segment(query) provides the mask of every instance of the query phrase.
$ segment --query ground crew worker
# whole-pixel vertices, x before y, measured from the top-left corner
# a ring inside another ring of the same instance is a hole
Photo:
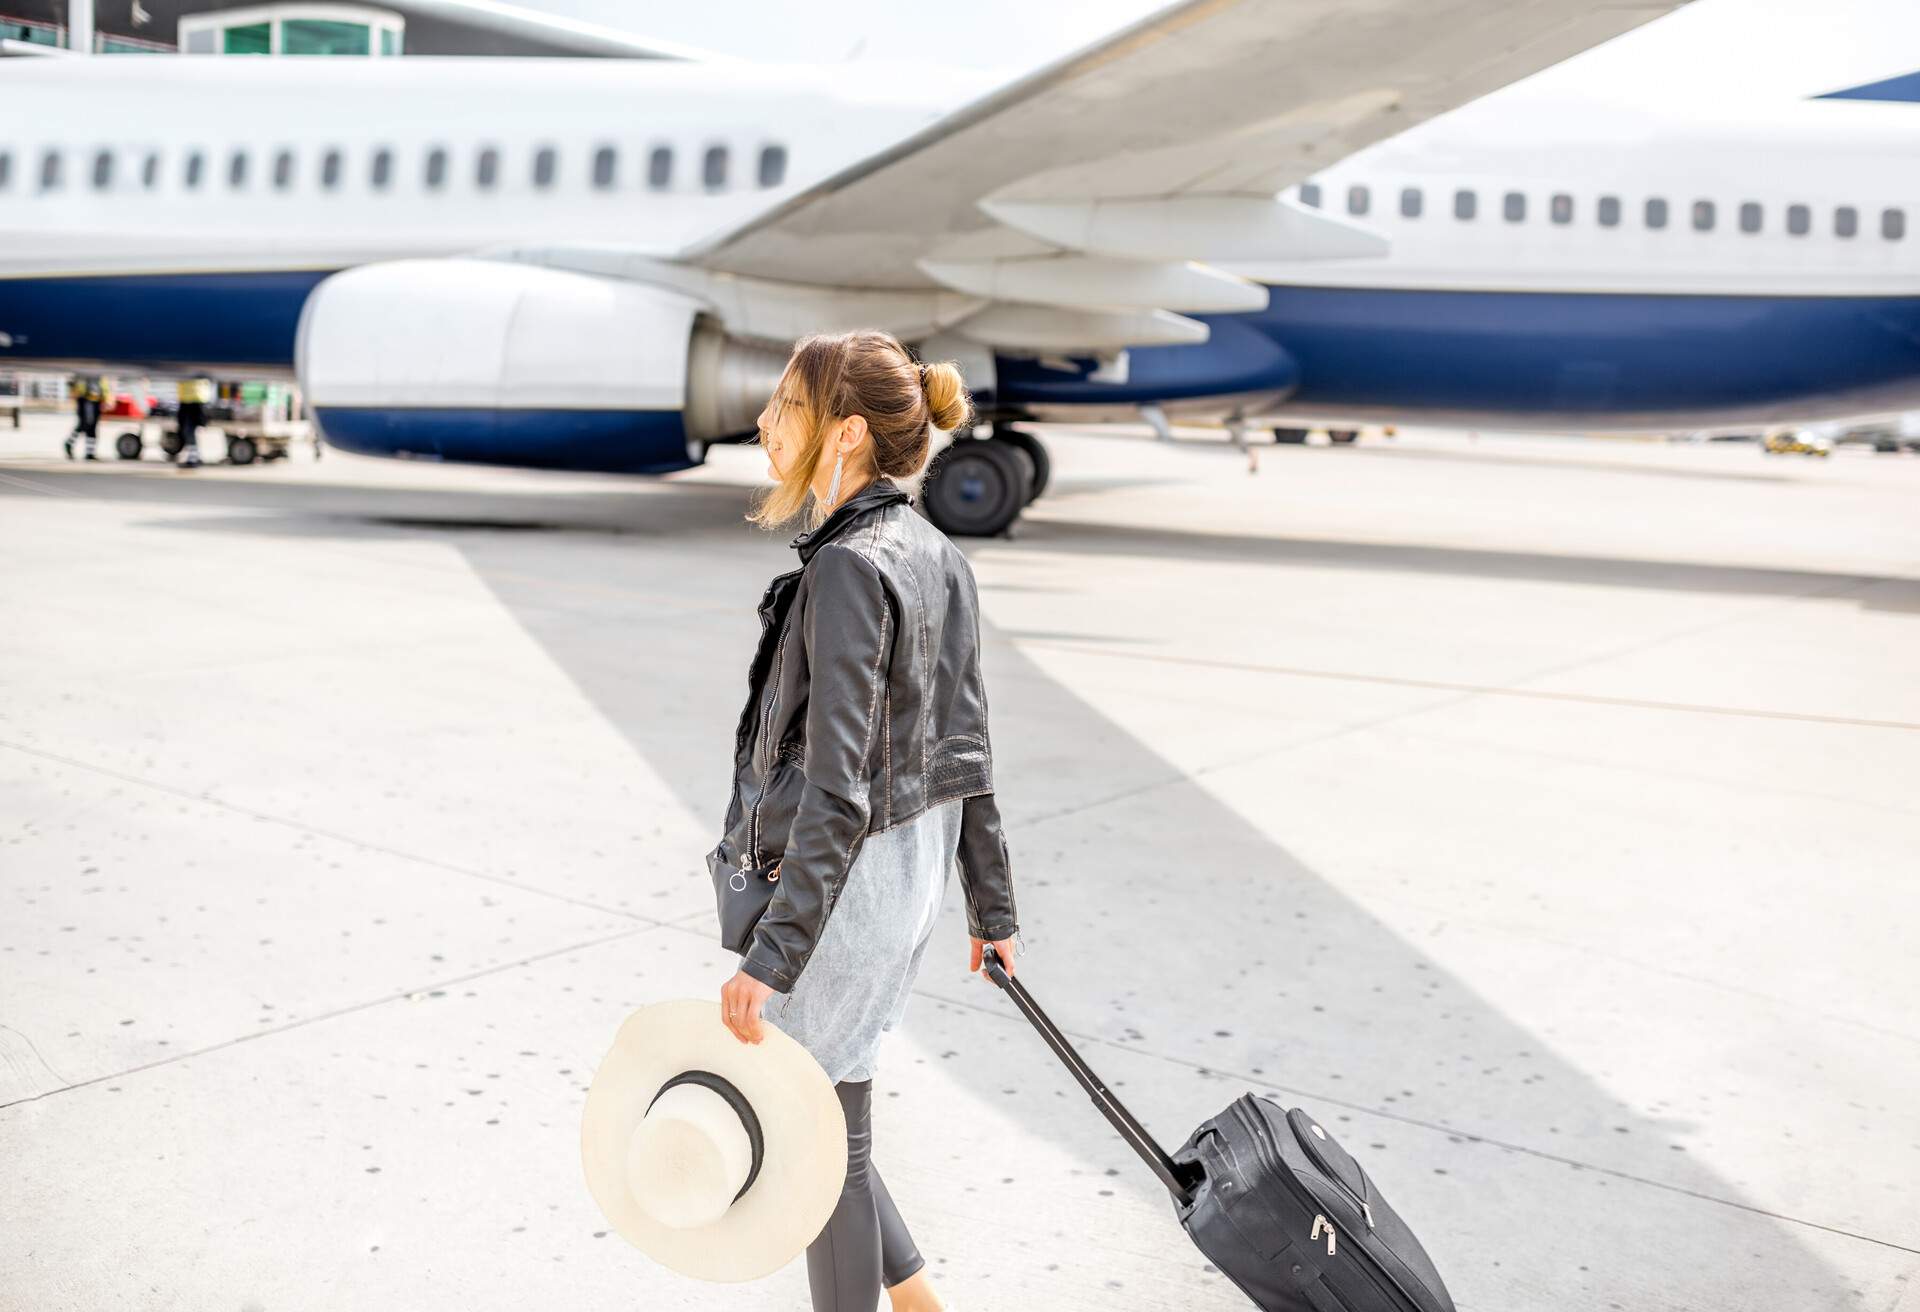
[[[179,466],[185,468],[199,467],[203,462],[197,446],[197,430],[206,419],[206,405],[214,397],[214,385],[210,378],[196,376],[181,380],[178,386],[178,430],[183,444],[179,456]]]
[[[103,378],[97,375],[76,375],[70,380],[69,391],[76,404],[76,427],[62,445],[67,459],[74,459],[74,439],[84,437],[84,458],[89,461],[97,460],[96,450],[98,426],[104,404],[111,400],[112,391]]]

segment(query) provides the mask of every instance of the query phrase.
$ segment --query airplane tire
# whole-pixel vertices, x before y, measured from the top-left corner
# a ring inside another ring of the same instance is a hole
[[[1027,504],[1038,498],[1046,488],[1050,478],[1050,458],[1043,444],[1031,434],[1022,429],[1000,430],[995,436],[1007,442],[1025,458],[1028,464],[1031,484],[1027,499]]]
[[[1309,430],[1304,428],[1294,428],[1276,427],[1272,430],[1276,444],[1306,444]]]
[[[940,453],[922,486],[922,501],[930,522],[951,536],[994,537],[1008,530],[1030,499],[1029,463],[1004,439],[968,439],[955,440]]]
[[[143,440],[139,433],[129,431],[121,434],[116,440],[116,453],[121,460],[138,460],[142,454]]]

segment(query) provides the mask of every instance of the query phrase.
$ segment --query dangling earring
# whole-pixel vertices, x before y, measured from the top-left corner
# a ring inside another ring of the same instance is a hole
[[[836,462],[826,499],[826,510],[831,511],[836,501],[841,479],[844,451],[836,454]]]

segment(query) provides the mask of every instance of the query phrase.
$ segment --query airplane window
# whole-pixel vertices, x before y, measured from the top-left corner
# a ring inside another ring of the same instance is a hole
[[[1711,231],[1715,223],[1715,204],[1708,200],[1696,200],[1692,207],[1692,227],[1699,231]]]
[[[1503,200],[1503,218],[1509,222],[1520,222],[1525,219],[1526,207],[1524,194],[1519,192],[1507,192]]]
[[[666,190],[671,182],[673,156],[671,146],[655,146],[650,155],[648,175],[648,185],[652,190]]]
[[[149,151],[144,159],[142,167],[142,186],[148,190],[154,189],[158,184],[160,161],[159,151]]]
[[[595,187],[599,189],[608,189],[614,185],[617,165],[617,156],[615,148],[610,145],[603,145],[596,149],[593,160],[592,180]]]
[[[237,189],[246,186],[248,157],[244,149],[235,148],[230,154],[228,170],[229,187]]]
[[[323,155],[322,159],[320,179],[323,189],[334,190],[338,186],[342,169],[342,152],[337,148],[330,148]]]
[[[1644,212],[1644,223],[1648,229],[1660,229],[1666,226],[1668,215],[1668,204],[1663,198],[1648,198],[1645,203]]]
[[[195,190],[200,186],[204,164],[204,157],[200,151],[194,150],[187,155],[183,175],[183,187],[188,190]]]
[[[557,156],[555,148],[550,146],[543,146],[535,154],[533,174],[533,180],[536,187],[547,188],[553,184],[557,170]]]
[[[1850,238],[1856,235],[1858,227],[1857,209],[1851,206],[1836,207],[1834,215],[1834,230],[1837,237]]]
[[[1370,199],[1368,187],[1364,185],[1354,185],[1349,187],[1347,195],[1347,209],[1350,214],[1359,215],[1364,215],[1368,213]]]
[[[94,156],[92,168],[92,185],[97,190],[102,190],[111,186],[114,160],[110,150],[99,150]]]
[[[1905,233],[1904,211],[1897,208],[1883,209],[1881,217],[1881,235],[1885,240],[1902,240]]]
[[[10,184],[11,168],[11,153],[0,149],[0,190],[5,188]]]
[[[1422,194],[1419,188],[1403,188],[1400,197],[1400,214],[1405,217],[1419,217],[1422,211]]]
[[[276,153],[273,168],[273,186],[279,190],[287,190],[292,182],[294,167],[293,155],[290,150],[283,149]]]
[[[784,180],[787,164],[787,156],[786,147],[779,145],[769,145],[762,148],[759,163],[759,185],[764,188],[778,187]]]
[[[1619,225],[1621,214],[1621,202],[1617,196],[1601,196],[1597,203],[1597,218],[1601,226],[1612,227]]]
[[[1471,220],[1475,218],[1476,210],[1476,193],[1471,190],[1462,189],[1456,191],[1454,199],[1454,216],[1460,220]]]
[[[1573,201],[1571,195],[1564,193],[1559,193],[1552,196],[1550,203],[1550,216],[1551,222],[1562,225],[1570,223],[1573,217]]]
[[[1743,202],[1739,209],[1739,226],[1741,231],[1747,233],[1758,233],[1762,226],[1762,206],[1756,202]]]
[[[498,176],[499,152],[497,148],[489,146],[481,149],[476,162],[476,186],[483,190],[491,190],[496,184]]]
[[[1322,201],[1320,185],[1316,183],[1302,183],[1299,188],[1299,197],[1300,203],[1306,206],[1317,208],[1321,206]]]
[[[725,186],[727,167],[727,148],[723,145],[709,146],[705,154],[703,166],[703,182],[708,189],[717,189]]]
[[[43,153],[40,172],[40,191],[57,190],[61,185],[61,157],[57,150],[49,149]]]
[[[1789,234],[1797,236],[1807,234],[1811,227],[1810,208],[1803,204],[1796,204],[1788,206],[1786,227]]]
[[[370,184],[374,189],[383,190],[388,186],[391,177],[392,165],[392,152],[389,148],[381,147],[374,152],[370,164]]]
[[[436,146],[429,151],[425,159],[424,181],[427,189],[438,190],[444,187],[448,170],[448,153],[445,148]]]

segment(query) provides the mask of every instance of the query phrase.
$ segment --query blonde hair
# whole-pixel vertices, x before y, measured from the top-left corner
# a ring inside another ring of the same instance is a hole
[[[787,473],[749,509],[746,519],[764,528],[780,528],[806,511],[809,529],[823,522],[827,512],[811,491],[813,477],[828,462],[827,437],[833,425],[856,413],[866,420],[869,440],[854,464],[842,469],[843,487],[874,474],[909,483],[923,473],[931,448],[930,426],[949,433],[972,420],[972,402],[955,361],[921,363],[893,334],[873,329],[836,334],[815,334],[802,338],[796,345],[774,394],[776,424],[786,407],[798,407],[803,419],[801,446]]]

